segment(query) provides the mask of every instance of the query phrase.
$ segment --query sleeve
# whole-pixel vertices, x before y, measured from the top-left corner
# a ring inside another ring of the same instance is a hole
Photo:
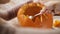
[[[1,25],[0,26],[0,34],[15,34],[15,29],[14,28],[9,26],[5,26],[5,24]]]

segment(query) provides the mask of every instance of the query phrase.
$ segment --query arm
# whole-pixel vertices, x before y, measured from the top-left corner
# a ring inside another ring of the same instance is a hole
[[[4,19],[9,20],[17,16],[18,9],[23,5],[23,4],[32,2],[32,0],[20,0],[16,1],[12,0],[16,3],[14,4],[12,3],[8,4],[10,3],[6,4],[9,6],[6,6],[5,3],[2,7],[0,6],[1,7],[0,10],[0,17]],[[18,1],[19,1],[19,2],[18,3]],[[13,4],[13,5],[12,6],[12,4]],[[12,7],[12,8],[11,9],[11,7]],[[5,8],[7,9],[4,9]],[[1,11],[1,9],[2,9],[2,10]]]

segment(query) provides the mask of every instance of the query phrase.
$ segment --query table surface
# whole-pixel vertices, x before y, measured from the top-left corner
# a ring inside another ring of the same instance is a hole
[[[36,34],[34,33],[39,34],[37,33],[42,34],[51,34],[49,33],[54,34],[60,34],[60,28],[58,28],[47,30],[36,28],[25,28],[18,26],[19,27],[13,26],[19,23],[18,22],[18,21],[17,17],[7,22],[11,25],[12,25],[12,27],[16,28],[16,33],[21,34],[19,33],[25,34],[23,33],[30,34]],[[60,20],[60,16],[54,16],[53,18],[54,22],[56,20]],[[14,24],[14,25],[13,25],[13,24]]]

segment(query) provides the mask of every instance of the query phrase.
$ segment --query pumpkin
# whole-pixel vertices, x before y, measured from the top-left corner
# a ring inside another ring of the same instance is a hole
[[[60,21],[59,20],[55,20],[55,21],[54,25],[53,23],[54,27],[60,27]]]
[[[26,4],[22,6],[22,7],[19,9],[18,14],[17,13],[18,21],[19,21],[20,26],[22,26],[22,27],[52,28],[52,22],[53,22],[53,19],[52,19],[52,14],[49,14],[49,13],[44,13],[45,14],[39,15],[33,18],[33,19],[30,19],[29,16],[34,16],[35,14],[38,14],[42,8],[42,7],[44,7],[44,5],[40,3],[29,3],[29,4]],[[45,18],[48,17],[48,19]],[[44,16],[44,15],[46,15]],[[47,16],[45,17],[45,16]]]

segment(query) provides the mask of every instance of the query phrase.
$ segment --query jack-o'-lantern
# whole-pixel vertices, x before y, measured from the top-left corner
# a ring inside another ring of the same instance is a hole
[[[22,6],[19,10],[17,15],[20,26],[25,27],[33,27],[46,28],[52,28],[53,18],[52,20],[52,15],[48,13],[45,13],[41,15],[39,15],[31,19],[30,20],[29,16],[34,16],[34,15],[39,13],[42,8],[43,7],[45,6],[40,3],[28,3],[30,4],[26,4]],[[47,19],[45,18],[48,17]]]

